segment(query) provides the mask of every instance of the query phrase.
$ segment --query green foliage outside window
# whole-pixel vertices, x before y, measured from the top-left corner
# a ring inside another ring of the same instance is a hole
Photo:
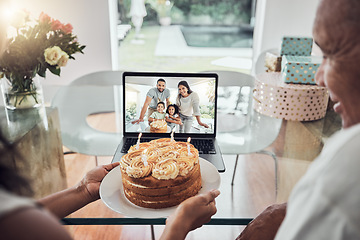
[[[215,0],[170,0],[173,5],[171,12],[173,20],[178,20],[177,24],[189,24],[189,18],[192,16],[200,16],[204,15],[208,16],[217,24],[223,24],[223,19],[228,16],[233,16],[234,21],[232,25],[247,24],[250,22],[252,0],[221,0],[223,1]],[[145,0],[145,4],[147,11],[147,15],[144,19],[144,25],[157,23],[158,13],[156,7],[156,3],[162,1],[156,0]],[[130,10],[131,0],[119,0],[119,8],[120,13],[128,15]],[[129,16],[122,16],[121,19],[123,23],[131,23]]]
[[[213,105],[209,106],[211,105],[201,105],[200,108],[201,118],[214,119],[215,115],[214,117],[214,107]]]
[[[126,106],[126,110],[125,121],[128,122],[134,120],[136,117],[136,102],[130,102],[129,103],[128,102]]]

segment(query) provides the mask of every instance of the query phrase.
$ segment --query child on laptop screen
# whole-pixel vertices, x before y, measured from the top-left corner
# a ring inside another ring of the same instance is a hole
[[[183,125],[182,124],[179,114],[179,109],[177,105],[173,104],[172,104],[170,105],[169,105],[166,111],[165,119],[167,123],[167,124],[171,129],[175,128],[179,125]]]
[[[150,116],[148,120],[149,122],[150,123],[157,120],[161,120],[165,119],[165,111],[164,113],[165,107],[165,103],[163,102],[158,102],[157,105],[157,111],[153,112]]]

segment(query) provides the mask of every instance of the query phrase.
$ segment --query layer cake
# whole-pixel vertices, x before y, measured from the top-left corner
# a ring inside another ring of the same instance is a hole
[[[166,133],[167,131],[167,124],[165,120],[154,120],[150,125],[150,132],[155,133]]]
[[[164,208],[177,205],[186,199],[197,194],[201,187],[201,177],[198,150],[190,143],[172,141],[167,138],[162,138],[150,142],[132,146],[127,154],[123,156],[120,162],[120,167],[122,174],[122,178],[124,193],[128,200],[138,206],[149,208]]]

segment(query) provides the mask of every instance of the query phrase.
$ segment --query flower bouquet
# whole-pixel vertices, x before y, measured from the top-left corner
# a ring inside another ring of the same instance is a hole
[[[6,107],[10,109],[34,107],[41,104],[39,94],[42,95],[41,86],[37,81],[39,81],[36,76],[45,77],[47,70],[56,75],[60,76],[61,67],[65,67],[69,59],[75,59],[72,55],[78,52],[82,53],[85,46],[78,43],[77,38],[72,32],[73,28],[71,24],[64,24],[50,17],[46,13],[41,13],[38,19],[31,19],[30,14],[25,11],[21,11],[17,16],[17,20],[13,22],[9,28],[8,35],[12,35],[8,40],[7,48],[0,59],[0,77],[2,77],[2,90],[5,101]]]

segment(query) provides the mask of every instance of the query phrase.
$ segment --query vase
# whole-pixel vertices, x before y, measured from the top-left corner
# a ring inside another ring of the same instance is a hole
[[[5,77],[1,78],[1,90],[4,101],[5,107],[10,110],[21,109],[37,108],[43,105],[44,101],[42,88],[39,77],[35,76],[34,78],[25,80],[26,84],[15,84]]]

